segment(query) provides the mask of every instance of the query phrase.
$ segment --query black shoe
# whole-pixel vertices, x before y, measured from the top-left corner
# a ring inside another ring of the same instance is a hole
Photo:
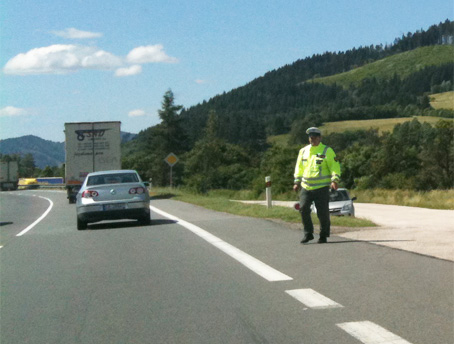
[[[318,239],[318,243],[327,243],[327,238],[323,236],[320,236],[319,241]]]
[[[301,243],[305,243],[309,242],[309,241],[314,239],[314,236],[311,234],[305,234],[305,235],[302,240]]]

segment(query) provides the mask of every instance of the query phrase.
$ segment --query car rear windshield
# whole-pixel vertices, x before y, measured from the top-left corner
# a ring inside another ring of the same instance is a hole
[[[108,174],[102,175],[90,176],[87,181],[87,186],[99,185],[108,184],[131,183],[135,182],[139,182],[139,180],[136,173],[117,173],[115,174]]]

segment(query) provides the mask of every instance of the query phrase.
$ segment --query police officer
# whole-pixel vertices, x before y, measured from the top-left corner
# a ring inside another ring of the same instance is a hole
[[[309,136],[309,145],[302,148],[299,152],[295,168],[294,179],[294,191],[298,191],[301,187],[300,200],[300,209],[304,231],[304,236],[301,243],[307,243],[314,238],[313,233],[314,229],[311,217],[311,205],[313,201],[317,210],[317,215],[320,221],[320,237],[317,243],[326,243],[327,239],[330,235],[329,192],[330,187],[337,191],[340,177],[340,165],[332,148],[321,143],[321,131],[315,127],[310,127],[306,132]]]

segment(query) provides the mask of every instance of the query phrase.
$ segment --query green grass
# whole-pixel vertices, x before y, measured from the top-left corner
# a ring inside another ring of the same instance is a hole
[[[358,197],[356,202],[363,203],[373,203],[417,207],[433,209],[437,209],[454,210],[454,189],[444,190],[421,191],[409,190],[393,190],[381,189],[359,190],[350,190],[351,197]],[[255,200],[252,191],[242,191],[238,192],[232,191],[228,192],[230,199],[245,200]],[[288,201],[296,201],[296,195],[292,190],[286,193],[273,195],[273,200]],[[259,196],[259,199],[265,200],[264,194]],[[214,194],[219,191],[213,191]]]
[[[366,203],[374,203],[418,207],[436,209],[454,210],[454,189],[446,190],[435,190],[426,192],[407,190],[395,190],[374,189],[370,190],[354,190],[350,191],[351,196],[357,196],[357,202]]]
[[[269,209],[265,206],[254,204],[246,204],[230,200],[235,199],[240,199],[246,195],[247,191],[239,192],[224,190],[216,190],[205,195],[194,194],[181,189],[171,188],[153,188],[150,193],[152,199],[169,198],[197,205],[209,209],[222,212],[243,216],[283,221],[292,224],[296,224],[301,222],[300,214],[292,208],[274,206]],[[374,223],[368,220],[356,218],[344,217],[331,217],[332,226],[355,228],[364,227],[375,227]],[[318,218],[314,214],[312,217],[314,224],[319,224]]]
[[[402,78],[404,78],[428,66],[437,65],[453,62],[454,50],[454,46],[450,45],[440,45],[424,47],[388,57],[349,71],[331,76],[315,79],[312,81],[328,84],[332,84],[336,83],[346,88],[350,85],[359,85],[363,79],[374,77],[378,79],[391,79],[396,74]]]
[[[454,110],[454,91],[449,91],[451,92],[447,92],[436,94],[434,94],[430,96],[430,105],[435,109],[441,109]]]

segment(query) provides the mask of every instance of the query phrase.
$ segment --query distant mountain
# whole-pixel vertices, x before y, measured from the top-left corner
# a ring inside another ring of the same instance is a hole
[[[35,164],[38,168],[44,168],[47,166],[60,166],[65,160],[64,142],[55,142],[47,140],[32,135],[22,136],[22,137],[0,140],[0,153],[9,155],[16,154],[23,156],[30,153],[34,156]]]
[[[0,140],[0,154],[7,155],[19,154],[23,156],[27,154],[32,154],[34,158],[36,167],[43,169],[47,166],[59,166],[65,162],[65,147],[64,142],[55,142],[32,135],[27,135],[22,137]],[[138,135],[125,132],[121,132],[121,138],[123,143],[133,140]]]
[[[122,143],[128,142],[134,139],[135,137],[136,139],[137,134],[130,133],[126,132],[121,132],[121,139]]]

